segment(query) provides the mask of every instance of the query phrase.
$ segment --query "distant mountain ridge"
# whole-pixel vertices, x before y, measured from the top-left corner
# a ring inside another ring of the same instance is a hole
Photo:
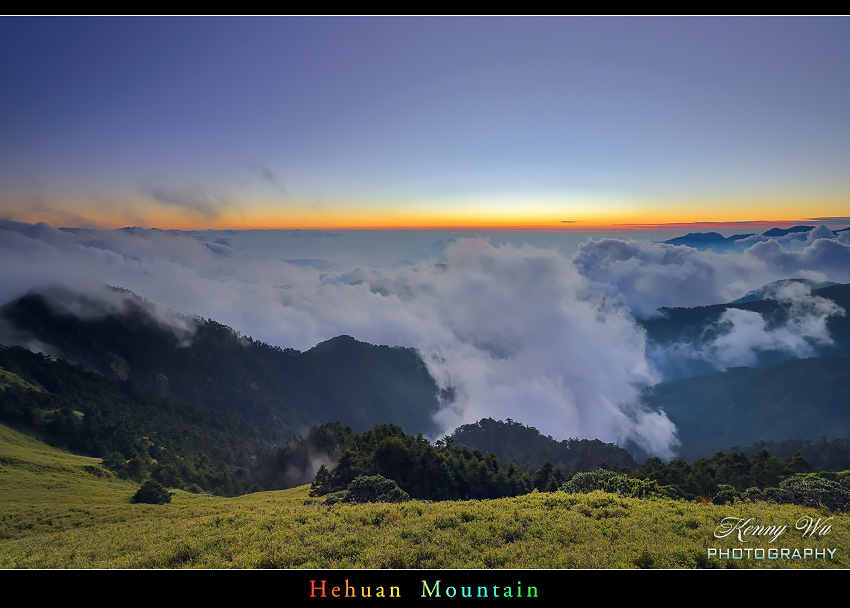
[[[689,233],[683,236],[663,241],[667,244],[678,245],[686,245],[699,248],[698,246],[721,245],[728,245],[740,240],[754,235],[753,233],[741,234],[725,237],[716,232],[710,232],[706,233],[700,232],[695,233]]]
[[[229,427],[238,433],[227,446],[222,442],[221,462],[245,461],[259,437],[283,437],[334,420],[361,432],[380,424],[395,424],[411,433],[435,434],[432,415],[439,407],[437,386],[415,349],[371,345],[347,336],[338,336],[304,352],[275,347],[254,340],[212,320],[168,314],[125,290],[112,290],[120,303],[105,304],[69,291],[51,294],[31,293],[0,308],[1,343],[33,344],[97,374],[84,374],[6,349],[0,371],[0,391],[36,392],[25,383],[43,384],[17,369],[44,369],[46,374],[64,379],[53,384],[62,394],[60,413],[53,413],[48,396],[37,396],[36,423],[61,435],[64,427],[75,431],[77,439],[98,443],[80,427],[101,416],[99,428],[121,428],[121,416],[143,431],[133,438],[125,456],[141,451],[147,438],[159,435],[162,446],[201,445]],[[659,384],[646,390],[642,399],[650,409],[665,411],[678,428],[684,457],[698,457],[729,446],[800,437],[813,440],[831,434],[850,436],[846,391],[850,383],[850,316],[829,318],[829,330],[836,344],[822,348],[818,358],[790,361],[754,369],[741,368]],[[453,440],[496,455],[497,459],[539,465],[541,458],[568,472],[602,464],[629,469],[633,461],[620,447],[595,440],[557,441],[521,424],[485,419],[457,429]],[[781,324],[789,312],[784,302],[769,299],[688,309],[663,309],[664,316],[644,322],[651,343],[698,342],[709,337],[718,318],[731,307],[760,313],[771,323]],[[833,285],[811,291],[850,311],[850,285]],[[181,439],[182,428],[191,428],[193,416],[211,431]],[[90,418],[73,400],[101,400]],[[174,422],[168,433],[144,426],[154,420]],[[121,410],[107,415],[109,400],[122,403]],[[132,408],[151,407],[156,416]],[[18,421],[32,416],[20,408]]]
[[[763,233],[762,232],[763,236],[784,236],[793,233],[808,232],[816,227],[815,226],[799,225],[789,228],[785,229],[776,227],[768,230]]]
[[[796,283],[804,285],[811,290],[837,285],[838,283],[827,281],[814,281],[809,279],[794,278],[775,281],[758,289],[750,291],[743,297],[733,300],[730,304],[737,304],[768,299],[777,299],[778,291],[782,288],[792,283]]]
[[[674,245],[683,245],[693,247],[697,249],[714,249],[722,251],[733,248],[740,240],[755,236],[755,233],[737,234],[726,238],[716,232],[695,232],[663,241],[664,243]],[[808,232],[816,228],[817,226],[799,225],[789,228],[781,228],[775,227],[763,232],[760,236],[773,237],[780,237],[792,234]],[[833,235],[846,229],[832,231]]]
[[[0,343],[37,344],[41,349],[110,378],[133,381],[155,395],[170,396],[236,415],[262,428],[268,427],[289,432],[305,430],[313,425],[336,420],[361,432],[379,423],[397,424],[409,432],[436,432],[431,415],[438,409],[438,388],[415,349],[371,345],[347,336],[335,337],[305,352],[278,348],[240,335],[231,328],[211,320],[180,318],[177,330],[154,318],[148,301],[118,289],[124,304],[90,315],[92,303],[70,291],[61,293],[62,307],[51,303],[56,297],[33,292],[0,308],[0,316],[6,328]],[[77,316],[67,311],[74,307],[87,309],[88,316]]]
[[[721,330],[716,326],[722,314],[729,309],[737,309],[757,312],[765,318],[769,326],[781,325],[787,321],[791,304],[768,297],[760,299],[746,298],[730,303],[688,308],[659,308],[660,316],[640,321],[641,325],[646,329],[648,337],[652,342],[663,345],[678,343],[698,345],[714,338]],[[811,295],[829,299],[847,312],[843,315],[833,315],[827,319],[827,329],[833,341],[833,345],[822,345],[817,348],[817,354],[823,356],[850,356],[850,284],[830,284],[832,285],[811,290]],[[765,295],[775,291],[780,281],[763,287],[755,292]],[[779,358],[788,359],[789,354]],[[780,361],[776,358],[774,364]]]
[[[662,308],[658,317],[642,321],[652,347],[663,353],[672,348],[665,371],[669,380],[648,388],[643,393],[642,400],[651,409],[664,411],[676,426],[681,445],[679,455],[687,460],[706,456],[730,446],[794,439],[814,441],[824,437],[850,437],[850,400],[846,391],[850,385],[850,284],[833,284],[811,290],[811,295],[831,300],[848,314],[828,316],[825,327],[833,344],[810,344],[812,357],[796,358],[793,352],[774,350],[758,351],[756,367],[734,367],[719,373],[711,362],[685,358],[688,352],[695,352],[727,331],[719,322],[724,312],[734,308],[761,314],[768,330],[787,326],[793,303],[778,296],[779,291],[798,282],[811,288],[815,283],[798,278],[770,283],[736,302],[692,308]],[[676,345],[684,345],[684,352],[675,350]]]
[[[797,438],[815,441],[822,437],[850,437],[850,400],[847,395],[850,384],[850,357],[819,357],[785,361],[773,366],[756,368],[734,368],[723,372],[685,378],[656,385],[645,390],[642,399],[650,408],[663,410],[676,426],[681,443],[680,456],[687,460],[708,455],[735,445],[741,446],[763,441]]]

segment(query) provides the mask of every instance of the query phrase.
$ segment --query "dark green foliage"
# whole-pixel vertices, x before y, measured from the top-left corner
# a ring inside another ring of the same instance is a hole
[[[776,494],[781,499],[776,502],[789,502],[795,504],[814,507],[822,507],[836,511],[846,511],[850,506],[850,491],[843,488],[838,482],[811,474],[800,474],[787,478],[780,483],[778,488],[780,492]]]
[[[330,506],[338,503],[343,502],[347,495],[347,491],[339,491],[326,495],[325,500],[325,504]]]
[[[535,429],[509,419],[505,421],[497,421],[490,418],[485,418],[475,423],[463,425],[454,431],[450,439],[457,445],[466,445],[473,449],[493,453],[500,462],[508,462],[513,461],[536,469],[549,460],[553,469],[558,468],[567,476],[579,471],[589,470],[605,465],[609,468],[628,470],[637,466],[630,453],[617,445],[604,443],[598,440],[567,439],[559,442]],[[542,490],[546,488],[535,485]]]
[[[824,435],[850,438],[850,411],[847,407],[846,387],[850,385],[850,357],[821,357],[786,361],[770,367],[752,368],[733,368],[721,373],[714,373],[657,384],[643,393],[644,402],[652,409],[665,411],[678,430],[678,436],[682,443],[680,455],[689,460],[732,446],[746,446],[767,438],[800,438],[814,442]],[[845,467],[850,451],[844,449],[843,454],[844,464],[836,466]],[[843,457],[836,453],[831,458]]]
[[[132,503],[159,504],[163,504],[171,502],[172,495],[158,482],[154,480],[149,480],[143,483],[131,499]]]
[[[543,464],[534,474],[533,479],[533,486],[540,491],[547,492],[557,491],[566,479],[560,468],[553,468],[552,464],[547,459]]]
[[[700,496],[710,497],[715,504],[727,504],[739,498],[746,500],[768,500],[783,504],[796,504],[808,506],[820,506],[833,510],[846,510],[850,504],[850,471],[839,472],[795,473],[812,469],[799,452],[793,455],[783,464],[765,450],[760,450],[750,461],[743,452],[718,452],[710,458],[699,459],[690,464],[680,459],[665,464],[656,458],[650,458],[634,472],[635,476],[656,481],[672,491],[679,497],[692,500]],[[603,481],[614,477],[608,472],[599,475]],[[578,474],[577,478],[581,479],[590,474]]]
[[[128,467],[127,460],[120,452],[114,451],[103,458],[102,462],[103,466],[114,472],[119,478],[126,479],[130,478]]]
[[[794,500],[794,494],[792,490],[781,488],[771,487],[764,490],[761,495],[761,499],[783,504],[793,504]]]
[[[239,465],[251,463],[259,433],[255,427],[236,417],[168,397],[158,397],[129,381],[117,381],[18,347],[0,347],[0,367],[10,370],[45,389],[41,393],[12,386],[0,391],[0,421],[31,432],[46,442],[78,453],[103,458],[103,465],[120,477],[140,482],[149,476],[171,487],[187,488],[193,484],[207,491],[217,489],[229,496],[243,493],[246,485],[236,474]]]
[[[808,462],[802,455],[800,452],[797,452],[786,461],[783,471],[784,475],[789,475],[807,473],[811,471],[811,466]]]
[[[322,464],[316,474],[314,479],[311,483],[311,489],[309,494],[312,496],[317,496],[321,488],[326,487],[331,483],[332,479],[331,473],[324,464]]]
[[[612,470],[596,469],[591,471],[576,473],[571,479],[561,486],[561,490],[570,493],[584,493],[599,490],[619,494],[625,497],[638,498],[661,497],[670,497],[670,493],[666,489],[659,486],[655,481],[635,478]]]
[[[253,423],[267,433],[277,433],[272,442],[290,436],[294,430],[335,419],[362,431],[380,422],[393,422],[413,431],[436,431],[431,415],[438,409],[437,386],[415,349],[371,345],[347,336],[335,337],[305,352],[280,348],[256,341],[212,320],[183,317],[182,322],[191,329],[182,336],[154,319],[152,304],[124,290],[113,290],[121,295],[123,309],[81,319],[56,310],[45,295],[31,293],[2,307],[0,316],[21,334],[30,336],[60,352],[65,359],[112,378],[128,380],[152,394],[201,405]],[[104,307],[94,298],[67,291],[53,296],[80,304],[81,308]]]
[[[613,491],[612,487],[616,480],[623,476],[615,471],[602,469],[596,469],[591,471],[581,472],[576,474],[562,486],[562,490],[569,493],[584,493],[596,490]]]
[[[380,475],[372,476],[361,476],[354,479],[349,485],[343,502],[365,503],[370,502],[388,502],[393,503],[404,502],[410,499],[409,495],[401,489],[395,481],[386,478]]]
[[[345,489],[356,477],[380,475],[394,481],[413,498],[432,500],[478,499],[495,498],[525,494],[533,488],[530,472],[512,463],[506,468],[491,454],[470,450],[465,446],[455,447],[450,437],[431,445],[421,434],[414,436],[405,434],[400,427],[392,425],[380,425],[360,435],[352,434],[346,438],[337,466],[330,471],[320,469],[320,473],[312,484],[311,495],[320,496]],[[553,470],[551,478],[547,478],[547,486],[558,474]]]
[[[800,453],[811,466],[812,470],[839,471],[850,469],[850,438],[845,438],[821,436],[818,440],[793,439],[762,441],[757,442],[741,450],[751,459],[759,452],[763,450],[774,456],[777,460],[771,464],[774,474],[781,474],[783,467],[780,461],[785,461],[796,453]],[[764,485],[775,485],[777,481]]]
[[[750,472],[754,485],[760,487],[768,487],[777,484],[783,472],[783,466],[779,459],[769,453],[765,448],[754,455]]]
[[[782,464],[766,452],[757,454],[751,462],[743,452],[728,452],[718,451],[710,458],[701,458],[689,463],[680,458],[666,464],[657,458],[650,458],[640,467],[633,472],[634,476],[654,480],[659,484],[670,488],[679,497],[692,500],[700,496],[714,497],[725,490],[729,492],[739,492],[754,486],[764,487],[764,479],[778,480]],[[730,494],[726,494],[719,499],[723,501],[725,497],[735,497]]]
[[[741,493],[740,498],[743,500],[756,501],[761,500],[765,500],[764,494],[759,488],[754,486],[755,487],[748,487],[745,491]]]
[[[740,497],[740,493],[731,485],[727,484],[719,484],[718,487],[717,492],[712,499],[713,504],[731,504],[736,499]]]

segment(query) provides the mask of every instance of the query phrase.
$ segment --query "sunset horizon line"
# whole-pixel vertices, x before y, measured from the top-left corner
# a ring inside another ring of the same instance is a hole
[[[561,225],[520,224],[500,225],[477,224],[427,225],[367,225],[363,226],[329,225],[301,226],[288,225],[266,226],[234,226],[178,227],[163,225],[129,225],[108,227],[91,225],[54,225],[57,229],[117,230],[134,228],[189,232],[216,231],[373,231],[422,231],[533,232],[594,233],[603,232],[659,232],[692,229],[719,229],[723,230],[740,229],[764,229],[774,227],[792,227],[802,225],[824,225],[830,228],[850,227],[850,217],[820,217],[812,218],[773,220],[753,220],[670,222],[644,223],[629,222],[605,224],[574,222],[565,222]],[[53,225],[48,222],[27,222]],[[5,218],[14,221],[22,221],[11,218]]]

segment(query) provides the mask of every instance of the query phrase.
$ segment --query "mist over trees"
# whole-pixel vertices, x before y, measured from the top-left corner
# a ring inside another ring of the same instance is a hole
[[[102,293],[88,297],[75,291],[63,290],[29,294],[0,308],[0,328],[19,343],[40,345],[41,349],[109,378],[129,382],[157,396],[170,397],[243,418],[272,436],[283,437],[330,420],[339,420],[362,431],[380,421],[399,424],[413,431],[433,432],[436,428],[431,416],[438,408],[437,387],[415,350],[371,345],[347,336],[339,336],[304,352],[279,348],[255,340],[213,320],[174,315],[165,322],[151,303],[125,290],[105,288]]]

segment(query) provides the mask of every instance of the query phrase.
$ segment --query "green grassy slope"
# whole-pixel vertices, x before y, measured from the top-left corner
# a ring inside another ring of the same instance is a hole
[[[47,446],[0,425],[0,568],[520,568],[850,567],[850,515],[822,513],[802,507],[744,503],[727,506],[704,505],[666,500],[635,500],[597,492],[585,495],[535,493],[516,498],[499,500],[326,506],[307,496],[307,487],[228,498],[176,492],[171,503],[164,505],[135,505],[128,502],[137,485],[114,479],[101,468],[97,459],[75,456]],[[742,560],[706,558],[709,547],[740,547],[837,548],[834,560]],[[744,544],[732,539],[714,539],[712,533],[724,517],[751,517],[764,524],[788,524],[789,532],[773,545],[765,538],[755,538]],[[793,524],[801,517],[833,517],[829,534],[803,540]]]
[[[41,388],[25,380],[18,375],[1,367],[0,368],[0,391],[10,386],[14,386],[25,390],[29,390],[37,392],[42,392]]]

